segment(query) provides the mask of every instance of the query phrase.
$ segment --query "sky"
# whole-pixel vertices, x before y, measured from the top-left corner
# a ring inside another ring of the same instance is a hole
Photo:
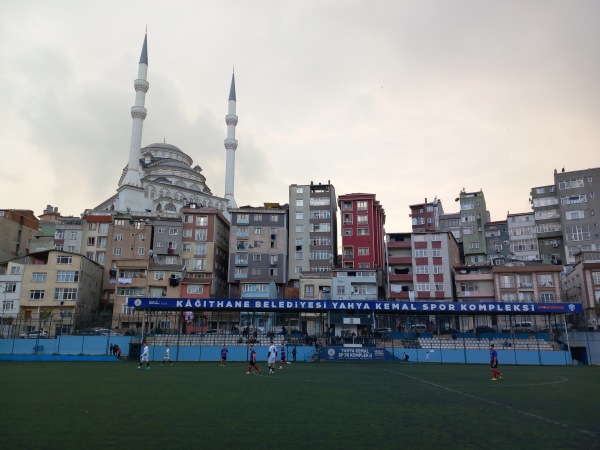
[[[115,194],[122,169],[127,165],[138,64],[146,27],[148,34],[149,80],[142,146],[163,141],[178,147],[200,165],[213,195],[224,196],[227,101],[232,73],[235,69],[237,105],[235,196],[238,205],[260,206],[265,202],[288,203],[288,185],[332,182],[338,195],[360,192],[374,193],[386,211],[386,232],[408,232],[411,228],[409,205],[440,198],[446,213],[459,211],[455,199],[463,188],[468,192],[483,190],[492,221],[505,219],[507,213],[531,212],[528,198],[532,187],[552,184],[554,169],[570,171],[600,166],[600,2],[581,0],[478,1],[333,0],[129,1],[3,0],[0,10],[0,127],[2,141],[0,169],[0,208],[31,209],[38,216],[49,203],[64,215],[78,215]]]

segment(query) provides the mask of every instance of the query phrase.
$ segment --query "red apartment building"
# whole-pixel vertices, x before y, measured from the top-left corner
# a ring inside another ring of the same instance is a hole
[[[338,196],[338,203],[342,216],[342,268],[369,269],[383,269],[385,265],[385,210],[376,198],[375,194],[356,193]]]

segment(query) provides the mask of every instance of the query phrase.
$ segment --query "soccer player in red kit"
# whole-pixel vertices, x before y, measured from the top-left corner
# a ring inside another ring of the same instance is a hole
[[[493,378],[490,380],[495,381],[496,381],[500,378],[501,380],[502,376],[502,373],[497,369],[498,365],[498,357],[497,352],[494,347],[494,344],[490,344],[490,360],[491,370],[493,374]]]
[[[253,366],[256,371],[257,374],[260,373],[260,369],[256,366],[256,352],[254,349],[253,345],[251,343],[250,348],[250,355],[248,371],[247,370],[246,374],[250,374],[252,370]]]

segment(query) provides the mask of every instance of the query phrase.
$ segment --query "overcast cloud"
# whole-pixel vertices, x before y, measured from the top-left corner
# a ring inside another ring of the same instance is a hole
[[[227,103],[231,73],[235,65],[238,123],[235,188],[238,205],[287,202],[288,185],[332,181],[338,195],[356,192],[374,192],[387,212],[387,232],[410,231],[409,205],[438,196],[448,213],[459,210],[454,201],[461,189],[484,192],[493,221],[504,219],[507,213],[530,212],[528,198],[531,187],[553,183],[553,169],[576,170],[599,166],[600,122],[600,1],[525,1],[259,1],[195,2],[171,1],[14,1],[5,1],[0,12],[0,126],[3,142],[0,169],[1,208],[33,209],[39,215],[47,203],[57,207],[65,215],[78,215],[114,194],[122,170],[128,160],[135,78],[146,25],[148,29],[149,81],[142,146],[165,140],[189,154],[201,168],[214,195],[224,196],[225,149]]]

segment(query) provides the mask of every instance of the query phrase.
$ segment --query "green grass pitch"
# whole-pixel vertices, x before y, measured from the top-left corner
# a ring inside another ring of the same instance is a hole
[[[0,378],[3,382],[0,404],[0,447],[4,449],[237,449],[260,448],[289,449],[480,449],[484,448],[531,449],[600,449],[600,367],[503,366],[504,378],[492,383],[489,367],[482,365],[452,365],[397,363],[295,363],[268,376],[266,362],[260,362],[261,375],[245,375],[247,364],[236,362],[221,368],[218,363],[176,363],[171,367],[152,362],[150,371],[136,370],[133,362],[98,363],[0,362]]]

